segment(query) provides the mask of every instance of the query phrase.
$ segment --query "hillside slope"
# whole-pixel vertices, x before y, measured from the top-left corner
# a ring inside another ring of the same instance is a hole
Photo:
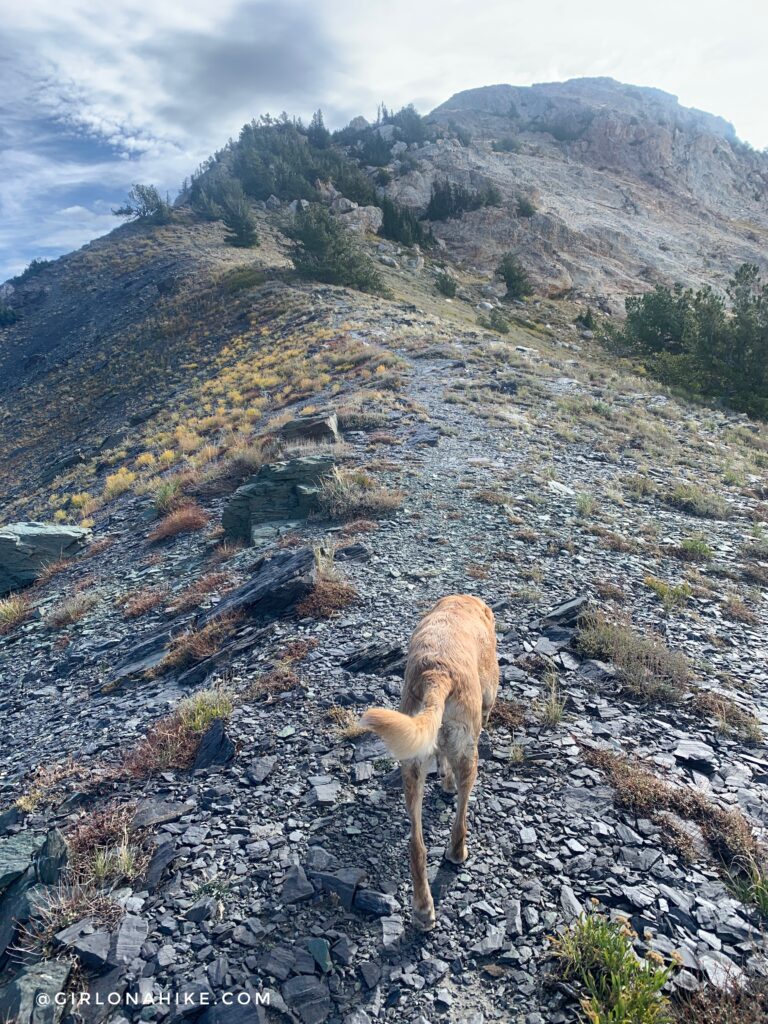
[[[428,202],[432,181],[446,178],[472,188],[491,181],[507,201],[500,208],[488,208],[436,227],[437,234],[468,263],[488,270],[502,251],[512,248],[530,262],[542,283],[554,295],[576,289],[579,293],[608,299],[616,310],[620,296],[654,282],[722,285],[738,263],[751,260],[764,266],[768,226],[768,157],[738,142],[732,127],[721,119],[679,106],[675,98],[661,91],[624,85],[610,79],[580,79],[530,87],[494,86],[461,92],[433,111],[429,119],[449,132],[446,137],[418,151],[421,167],[394,181],[391,192],[403,201],[423,209]],[[537,212],[531,217],[517,216],[514,202],[520,195],[533,200]],[[451,127],[466,133],[463,140],[449,137]],[[493,151],[500,143],[512,151]]]
[[[184,205],[171,225],[126,227],[22,281],[19,322],[2,332],[3,524],[27,517],[87,526],[93,537],[81,556],[45,567],[38,582],[0,607],[0,1019],[35,1020],[29,992],[189,993],[194,1008],[120,1006],[111,1019],[343,1021],[576,1021],[582,988],[558,974],[549,938],[586,910],[627,920],[634,949],[670,966],[674,1020],[690,1024],[679,997],[698,991],[711,1009],[733,979],[758,994],[768,974],[760,881],[765,872],[768,699],[768,431],[743,416],[677,399],[607,355],[573,320],[584,304],[562,299],[503,304],[507,335],[477,324],[494,286],[484,268],[451,259],[467,241],[421,254],[369,235],[361,243],[382,270],[387,298],[299,280],[290,271],[284,232],[293,213],[287,201],[253,206],[262,245],[251,251],[231,248],[219,222],[202,222]],[[369,704],[397,705],[405,647],[421,612],[450,591],[478,594],[496,610],[502,679],[498,707],[481,741],[479,777],[470,808],[469,861],[456,870],[442,861],[454,801],[430,778],[424,818],[438,923],[428,935],[412,927],[405,813],[396,764],[355,722]],[[475,231],[488,208],[434,230]],[[440,269],[455,277],[458,295],[449,301],[434,285]],[[235,991],[251,1004],[240,1012],[221,1001]],[[705,121],[702,128],[730,142],[727,128]],[[428,141],[417,151],[426,166],[433,158]],[[110,1019],[94,1005],[85,1020]]]

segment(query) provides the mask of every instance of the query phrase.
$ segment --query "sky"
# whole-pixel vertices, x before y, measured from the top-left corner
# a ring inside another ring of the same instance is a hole
[[[671,92],[682,102],[732,121],[740,138],[760,149],[768,147],[768,3],[758,0],[656,0],[537,0],[311,0],[109,0],[5,0],[0,48],[0,282],[23,269],[32,258],[50,258],[76,248],[117,226],[111,210],[122,202],[132,182],[152,183],[175,196],[183,179],[255,115],[285,111],[307,118],[320,106],[330,128],[340,127],[359,113],[372,118],[380,101],[394,109],[412,102],[423,114],[462,89],[498,83],[522,85],[598,74]]]

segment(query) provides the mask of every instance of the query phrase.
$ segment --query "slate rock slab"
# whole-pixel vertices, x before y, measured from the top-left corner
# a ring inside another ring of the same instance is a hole
[[[282,439],[290,441],[298,440],[303,441],[307,440],[331,443],[339,441],[338,415],[333,410],[327,410],[314,415],[299,417],[290,420],[279,428],[279,434]]]
[[[227,614],[242,614],[252,617],[276,617],[307,595],[314,585],[316,578],[316,565],[314,551],[309,547],[303,547],[293,551],[282,549],[258,560],[252,568],[253,575],[248,581],[228,594],[221,602],[198,618],[198,627]]]
[[[322,1024],[330,1014],[332,1008],[329,991],[327,985],[316,977],[310,975],[292,978],[284,983],[281,990],[284,999],[289,1008],[298,1014],[304,1024]]]
[[[81,552],[91,536],[91,531],[82,527],[36,522],[23,522],[0,528],[0,596],[35,582],[40,572],[47,565],[63,558],[70,559]]]
[[[406,653],[403,647],[399,645],[390,646],[373,644],[360,649],[343,661],[341,666],[349,672],[360,674],[368,674],[385,676],[390,675],[396,675],[403,676],[405,671]]]
[[[255,476],[237,490],[225,507],[222,517],[222,526],[227,537],[250,544],[254,542],[253,529],[261,524],[305,518],[318,507],[319,487],[321,480],[329,475],[334,465],[334,458],[330,455],[310,455],[264,465],[259,470]]]
[[[0,989],[0,1019],[16,1021],[20,1024],[56,1024],[62,1017],[65,1007],[55,1005],[55,996],[64,990],[71,968],[71,964],[55,960],[47,960],[39,963],[23,967],[9,984]]]
[[[206,730],[202,738],[192,766],[193,770],[200,770],[215,766],[227,765],[235,756],[235,745],[225,731],[224,721],[220,719],[215,719]]]

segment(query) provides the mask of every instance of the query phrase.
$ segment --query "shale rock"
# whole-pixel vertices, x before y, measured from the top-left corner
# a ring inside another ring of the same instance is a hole
[[[254,540],[254,527],[267,523],[275,523],[304,519],[317,508],[320,481],[330,473],[335,462],[331,455],[312,455],[264,465],[252,479],[237,490],[224,510],[222,524],[227,537],[251,544]]]
[[[81,527],[37,522],[27,522],[10,525],[0,529],[0,595],[8,593],[12,590],[32,584],[45,566],[62,558],[71,558],[81,551],[91,535],[90,531]]]

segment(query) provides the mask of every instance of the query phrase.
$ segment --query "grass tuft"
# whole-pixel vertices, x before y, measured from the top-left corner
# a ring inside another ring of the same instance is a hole
[[[27,619],[31,612],[31,607],[28,599],[23,595],[11,595],[0,600],[0,636],[10,632]]]
[[[691,678],[691,667],[684,654],[670,650],[660,639],[639,633],[627,625],[611,623],[601,613],[591,613],[583,618],[577,638],[578,650],[590,657],[612,662],[618,669],[621,681],[632,694],[645,700],[672,703],[678,702],[688,690]]]
[[[194,760],[202,735],[211,723],[217,719],[228,719],[233,709],[232,696],[223,689],[202,690],[181,702],[175,712],[154,724],[140,743],[124,759],[124,769],[131,777],[144,778],[171,769],[185,769],[190,767]]]
[[[563,980],[577,982],[584,993],[580,1004],[587,1024],[670,1024],[673,1020],[671,1003],[662,990],[673,974],[674,966],[665,967],[659,954],[649,953],[644,960],[637,956],[632,943],[637,934],[622,920],[611,921],[595,912],[582,915],[563,932],[552,940],[553,952],[558,961]]]
[[[148,535],[148,542],[157,543],[184,533],[194,532],[203,529],[209,522],[208,513],[198,505],[190,502],[178,508],[166,515]]]
[[[362,470],[342,470],[336,467],[333,472],[321,482],[319,494],[319,509],[321,514],[338,519],[353,519],[365,516],[383,516],[401,506],[403,499],[402,492],[390,490],[378,484],[369,474]]]
[[[679,483],[665,494],[663,500],[669,506],[690,515],[702,518],[717,519],[727,519],[730,515],[730,504],[718,495],[705,491],[694,484],[686,483]]]

